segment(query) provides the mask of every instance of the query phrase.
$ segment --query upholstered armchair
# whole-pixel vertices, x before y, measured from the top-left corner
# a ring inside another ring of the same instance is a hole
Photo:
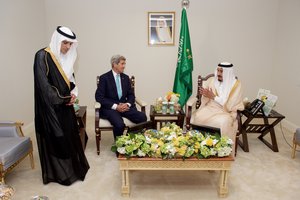
[[[101,135],[102,131],[113,131],[113,127],[109,121],[105,119],[101,118],[100,119],[99,113],[101,106],[102,105],[98,102],[96,102],[95,105],[95,125],[96,141],[97,153],[99,156],[100,152],[100,147]],[[135,102],[136,100],[137,108],[140,108],[140,111],[146,113],[146,109],[147,103],[143,101],[136,97]],[[134,127],[136,124],[125,118],[123,118],[125,125],[125,131],[127,131],[129,127]],[[135,91],[135,77],[133,76],[132,75],[130,79],[131,83],[131,87],[133,88],[133,91]],[[99,77],[98,75],[96,79],[97,87],[101,87],[99,84]]]
[[[191,96],[187,102],[186,105],[186,126],[187,130],[188,130],[194,126],[198,126],[196,125],[191,124],[191,120],[192,114],[195,110],[199,108],[201,104],[201,100],[202,96],[200,93],[200,88],[202,87],[206,87],[208,83],[214,76],[214,74],[213,73],[203,77],[200,75],[198,76],[197,87],[197,92],[196,96]],[[236,119],[238,124],[238,129],[236,135],[236,143],[238,138],[239,137],[242,124],[242,116],[241,111],[238,110]],[[237,152],[237,142],[235,145],[235,156]],[[214,127],[210,127],[208,128],[212,128]]]
[[[24,124],[19,122],[4,121],[0,121],[0,182],[4,182],[5,175],[21,162],[25,157],[30,156],[31,168],[34,169],[33,150],[32,142],[30,138],[25,136],[22,131],[21,126]]]
[[[196,96],[191,96],[188,100],[186,104],[186,127],[188,131],[191,127],[191,122],[190,124],[192,113],[194,110],[199,108],[201,104],[201,98],[202,96],[199,91],[202,86],[204,87],[206,86],[205,84],[208,80],[210,78],[214,77],[214,74],[210,74],[205,77],[203,77],[200,75],[198,76],[197,87],[197,92]]]

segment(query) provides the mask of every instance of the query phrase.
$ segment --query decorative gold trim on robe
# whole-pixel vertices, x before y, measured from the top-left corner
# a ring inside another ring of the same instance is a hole
[[[55,86],[50,86],[55,89],[58,95],[58,97],[62,98],[63,99],[67,99],[73,97],[71,95],[69,96],[62,96],[59,91]]]
[[[71,87],[70,84],[70,82],[63,70],[61,66],[56,58],[48,46],[46,49],[45,47],[45,51],[49,53],[55,64],[59,71],[63,77],[65,81],[69,88]]]
[[[48,76],[49,72],[49,68],[47,60],[47,53],[45,53],[44,60],[45,58],[46,69],[47,67],[46,71],[47,69],[46,73],[46,76]]]
[[[240,82],[240,80],[236,80],[236,81],[229,94],[226,102],[224,105],[224,109],[227,107],[225,106],[232,95],[235,89],[236,89]],[[227,112],[227,109],[226,110]]]

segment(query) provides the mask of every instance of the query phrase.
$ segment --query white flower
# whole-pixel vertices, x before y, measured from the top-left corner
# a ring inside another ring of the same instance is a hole
[[[125,143],[125,145],[129,145],[133,143],[132,142],[131,140],[127,140]]]
[[[232,150],[232,148],[228,147],[223,147],[219,149],[218,150],[218,157],[222,157],[229,156]]]
[[[146,155],[143,151],[142,152],[139,148],[137,154],[139,157],[144,157]]]
[[[176,133],[175,132],[171,132],[170,135],[165,139],[169,141],[170,141],[174,138],[176,138]]]
[[[125,154],[126,152],[125,147],[118,147],[117,150],[120,154]]]
[[[231,139],[227,139],[227,144],[232,145],[233,145],[233,141]]]
[[[158,144],[153,144],[153,145],[155,152],[158,148],[159,147]]]
[[[171,155],[175,155],[176,151],[176,150],[173,145],[174,144],[169,144],[168,146],[167,144],[167,149],[170,153]]]
[[[150,138],[147,136],[145,136],[146,142],[147,144],[151,144],[152,141],[151,138]]]
[[[215,148],[211,148],[210,150],[210,154],[211,156],[215,156],[217,153],[216,149]]]
[[[213,145],[215,145],[218,141],[219,140],[215,139],[213,141]]]

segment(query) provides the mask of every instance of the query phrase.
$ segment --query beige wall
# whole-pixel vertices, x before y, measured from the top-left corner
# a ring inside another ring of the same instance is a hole
[[[112,55],[118,53],[124,54],[127,58],[127,74],[136,74],[137,82],[137,94],[151,104],[156,97],[163,95],[172,88],[176,65],[179,31],[180,27],[181,7],[179,1],[158,0],[144,1],[120,0],[102,1],[88,1],[89,3],[81,1],[66,1],[53,0],[46,1],[49,37],[52,30],[57,24],[65,24],[73,28],[76,32],[80,41],[79,50],[79,58],[76,68],[78,82],[80,86],[80,98],[82,103],[92,106],[94,101],[95,81],[95,76],[110,70],[109,60]],[[251,98],[255,96],[259,87],[270,87],[270,77],[257,75],[257,69],[262,74],[269,74],[272,66],[273,52],[273,44],[275,40],[276,21],[278,8],[277,1],[269,0],[262,1],[258,0],[251,1],[239,0],[221,1],[191,0],[191,5],[188,11],[188,16],[194,60],[194,81],[199,73],[205,74],[213,71],[217,63],[225,60],[235,64],[238,77],[243,81],[245,88],[245,94]],[[167,47],[148,47],[147,42],[147,11],[176,11],[176,26],[175,39],[176,45]],[[78,13],[76,19],[68,15],[62,16],[66,7],[74,13]],[[257,86],[252,83],[254,75],[256,82]],[[59,1],[62,7],[57,7]]]
[[[0,0],[0,72],[0,97],[0,120],[17,120],[25,122],[25,125],[32,124],[33,120],[34,107],[33,78],[33,61],[35,52],[40,48],[47,45],[45,38],[46,34],[45,33],[46,26],[44,1],[36,0],[30,0],[26,1],[20,0]]]
[[[137,84],[137,95],[151,104],[157,96],[162,96],[172,89],[176,65],[181,9],[180,1],[160,0],[112,0],[108,1],[98,0],[88,0],[84,1],[74,0],[46,0],[42,1],[34,0],[28,0],[26,4],[21,1],[0,0],[1,18],[0,25],[7,24],[12,15],[15,19],[15,29],[19,30],[26,37],[12,37],[14,33],[13,29],[5,30],[0,40],[4,37],[9,39],[9,53],[7,48],[1,47],[1,82],[3,76],[5,86],[1,85],[1,113],[0,119],[20,119],[29,123],[33,121],[33,97],[32,64],[34,52],[48,43],[52,33],[57,25],[69,26],[77,34],[79,42],[78,53],[79,57],[75,67],[75,71],[80,92],[80,103],[87,106],[92,111],[94,102],[95,82],[95,77],[110,69],[109,59],[114,54],[124,54],[127,58],[126,74],[135,74]],[[300,69],[291,64],[297,64],[296,60],[299,41],[297,34],[292,32],[299,16],[300,10],[297,0],[197,0],[190,0],[190,7],[187,11],[190,31],[194,65],[193,79],[196,84],[197,74],[204,74],[211,73],[218,62],[227,61],[234,63],[237,77],[242,80],[244,88],[244,95],[250,99],[254,99],[259,88],[266,88],[279,96],[277,110],[286,115],[288,120],[292,123],[300,125],[300,121],[297,117],[296,100],[291,104],[286,94],[277,88],[282,85],[275,79],[285,71],[289,71],[288,77],[296,76],[291,71],[295,72]],[[175,45],[164,47],[149,47],[147,43],[147,11],[176,11]],[[299,91],[299,79],[287,78],[284,86],[291,85]],[[17,109],[11,110],[16,105],[20,105],[20,92],[23,96],[21,106]],[[2,14],[3,6],[15,7],[11,10],[6,10]],[[13,54],[17,50],[21,50],[17,60]],[[25,73],[15,73],[26,67]],[[28,23],[18,22],[19,17]],[[290,43],[295,44],[293,48],[289,48]],[[286,20],[293,20],[287,24]],[[16,7],[22,9],[16,11]],[[24,12],[29,12],[26,16]]]
[[[275,49],[276,49],[276,53],[274,57],[274,64],[272,67],[273,71],[272,76],[272,89],[273,93],[279,96],[279,100],[277,106],[278,110],[281,110],[286,116],[288,121],[300,127],[300,116],[299,118],[300,110],[299,102],[300,98],[300,60],[299,62],[300,54],[300,25],[299,21],[300,17],[300,0],[281,0],[279,5],[278,20],[278,24],[276,32],[278,35],[277,45]]]

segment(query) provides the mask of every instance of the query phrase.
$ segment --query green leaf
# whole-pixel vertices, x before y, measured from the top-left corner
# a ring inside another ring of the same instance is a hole
[[[134,139],[136,137],[134,133],[129,133],[129,137],[130,139]]]
[[[117,152],[117,148],[114,144],[111,148],[111,151],[115,153]]]

